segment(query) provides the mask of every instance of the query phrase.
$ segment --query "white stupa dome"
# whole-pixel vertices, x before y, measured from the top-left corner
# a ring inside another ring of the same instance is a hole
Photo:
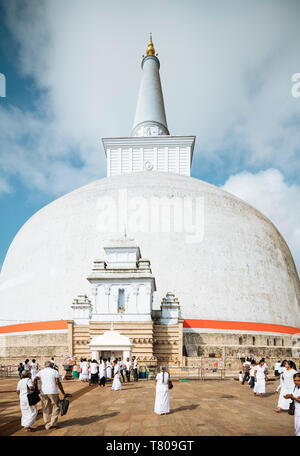
[[[150,260],[152,272],[155,277],[157,290],[154,294],[153,308],[158,310],[163,297],[171,290],[180,301],[182,318],[187,319],[197,319],[264,323],[300,327],[300,288],[298,275],[288,246],[273,224],[262,214],[245,202],[219,188],[194,178],[175,174],[152,171],[144,171],[106,178],[91,183],[67,194],[44,207],[28,220],[15,237],[9,249],[0,276],[1,324],[11,325],[12,316],[18,316],[19,321],[40,321],[66,319],[71,318],[71,303],[77,295],[90,295],[90,283],[86,280],[95,259],[105,259],[104,248],[117,233],[102,233],[99,224],[99,201],[108,197],[118,201],[120,189],[126,190],[128,199],[138,196],[150,202],[151,198],[202,197],[204,205],[203,239],[198,242],[189,242],[186,232],[135,232],[127,227],[129,236],[134,238],[141,251],[142,257]]]

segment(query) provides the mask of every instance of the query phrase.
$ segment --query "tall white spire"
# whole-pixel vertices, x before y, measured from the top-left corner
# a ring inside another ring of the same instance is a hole
[[[171,136],[168,129],[159,72],[160,63],[155,53],[151,34],[147,50],[147,55],[142,58],[142,77],[133,127],[131,136],[127,137],[102,138],[103,144],[107,159],[107,177],[128,173],[144,171],[150,172],[155,171],[179,174],[189,176],[191,167],[195,140],[195,136]]]
[[[155,50],[153,45],[151,33],[147,50],[147,54],[143,59],[141,64],[143,72],[138,98],[136,112],[132,132],[132,136],[148,136],[169,135],[165,111],[161,84],[159,72],[160,64],[159,60],[155,54]]]

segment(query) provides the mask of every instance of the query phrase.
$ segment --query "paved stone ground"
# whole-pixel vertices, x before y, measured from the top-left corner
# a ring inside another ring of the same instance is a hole
[[[276,405],[278,396],[275,392],[278,382],[269,382],[266,395],[263,399],[255,397],[247,384],[243,385],[232,379],[220,381],[216,380],[175,382],[170,394],[171,414],[164,416],[158,416],[154,414],[155,385],[153,381],[141,381],[137,383],[123,384],[122,391],[112,391],[108,384],[105,388],[91,387],[84,383],[76,381],[63,382],[65,391],[73,394],[67,415],[59,418],[59,428],[55,430],[45,431],[41,413],[39,413],[34,432],[28,434],[20,427],[20,415],[19,400],[16,392],[17,379],[0,379],[0,435],[23,436],[156,436],[288,436],[294,435],[294,419],[285,412],[278,414],[272,412]],[[42,409],[39,402],[38,408]]]

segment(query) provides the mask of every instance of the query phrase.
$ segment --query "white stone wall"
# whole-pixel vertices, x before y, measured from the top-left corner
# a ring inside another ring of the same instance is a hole
[[[108,281],[104,283],[93,283],[93,297],[92,302],[93,310],[92,319],[99,321],[151,321],[152,299],[152,283],[151,279],[137,280],[133,279],[129,282],[125,280],[121,282],[117,280]],[[124,313],[118,313],[118,290],[121,288],[125,290],[125,306]]]
[[[190,171],[192,159],[194,143],[194,137],[160,136],[162,137],[118,138],[103,139],[103,142],[107,157],[107,177],[127,173],[145,171],[156,171],[173,173],[183,175],[190,176]]]

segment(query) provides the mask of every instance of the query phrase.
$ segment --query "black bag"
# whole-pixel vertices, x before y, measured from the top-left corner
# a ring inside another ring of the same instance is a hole
[[[293,416],[295,412],[295,404],[293,399],[292,401],[289,405],[289,407],[288,414]],[[293,392],[295,391],[295,387],[293,391]]]
[[[295,407],[294,400],[289,404],[289,408],[288,413],[290,415],[294,415],[295,411]]]
[[[69,400],[65,398],[61,400],[60,401],[59,407],[60,405],[60,410],[61,416],[65,415],[67,413],[69,405]]]
[[[28,380],[27,382],[27,391],[29,390],[29,393],[28,391],[27,395],[29,406],[31,406],[35,405],[41,400],[38,393],[36,389],[32,391],[30,391],[28,387]]]
[[[168,383],[168,389],[172,389],[173,388],[173,384],[171,380],[169,380]]]
[[[27,395],[29,405],[31,406],[35,405],[41,400],[37,391],[35,389],[34,391],[30,391]]]

